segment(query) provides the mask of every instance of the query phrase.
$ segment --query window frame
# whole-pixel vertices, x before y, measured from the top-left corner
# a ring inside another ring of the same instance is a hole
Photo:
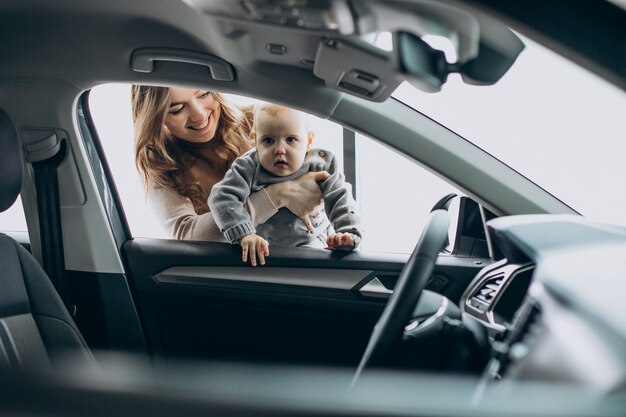
[[[134,238],[141,238],[167,240],[175,238],[168,235],[157,236],[145,235],[133,235],[124,204],[124,200],[118,191],[114,175],[107,160],[106,152],[98,133],[89,104],[91,89],[81,95],[77,108],[78,125],[87,153],[90,166],[93,172],[99,192],[105,208],[106,215],[116,243],[117,249],[121,251],[122,246],[125,242]],[[336,139],[342,141],[343,170],[346,181],[352,185],[352,196],[359,204],[363,193],[358,165],[360,159],[357,141],[362,134],[346,127],[337,121],[328,119],[328,121],[340,128],[343,134]],[[405,248],[395,248],[390,251],[379,248],[371,248],[372,253],[400,254],[405,255],[412,251],[413,243]],[[429,171],[415,161],[411,160],[420,170]],[[364,135],[367,140],[375,143],[380,141]],[[431,171],[429,174],[434,175]]]
[[[121,198],[120,197],[94,122],[90,112],[89,102],[91,89],[84,92],[79,98],[76,109],[79,130],[88,158],[88,162],[95,179],[98,191],[103,202],[107,219],[115,241],[118,252],[120,252],[123,244],[127,241],[133,238],[124,209]]]

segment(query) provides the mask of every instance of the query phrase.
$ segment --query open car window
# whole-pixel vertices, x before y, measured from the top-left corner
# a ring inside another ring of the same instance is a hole
[[[363,135],[348,131],[336,123],[309,115],[310,128],[315,132],[313,147],[328,149],[338,158],[340,168],[346,173],[346,180],[354,186],[354,195],[359,207],[365,231],[360,249],[367,252],[411,253],[427,220],[431,208],[442,196],[458,191],[441,179],[400,154]],[[147,206],[143,181],[135,166],[134,155],[134,134],[131,117],[129,85],[112,84],[98,86],[91,91],[89,98],[89,109],[116,186],[133,237],[171,238]],[[253,104],[259,101],[246,97],[228,94],[227,99],[240,106]],[[350,146],[343,147],[347,140]]]

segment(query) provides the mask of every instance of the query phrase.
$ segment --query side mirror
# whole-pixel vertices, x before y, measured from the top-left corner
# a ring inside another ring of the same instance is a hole
[[[443,209],[448,210],[451,217],[451,223],[449,233],[449,241],[444,249],[445,253],[460,257],[485,258],[495,258],[490,247],[485,226],[486,221],[496,216],[488,210],[481,206],[471,198],[454,194],[450,194],[445,196],[441,199],[433,206],[432,210]]]

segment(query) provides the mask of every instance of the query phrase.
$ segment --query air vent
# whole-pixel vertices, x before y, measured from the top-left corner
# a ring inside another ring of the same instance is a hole
[[[513,344],[523,342],[526,337],[531,331],[534,325],[538,322],[541,315],[541,307],[535,302],[528,301],[520,310],[515,319],[513,326],[517,331],[511,333],[509,344]]]
[[[478,290],[474,292],[470,300],[470,305],[477,308],[481,311],[486,311],[493,301],[504,281],[505,274],[502,272],[486,279],[484,283],[480,286]]]
[[[499,376],[503,377],[510,367],[523,358],[529,350],[536,336],[537,328],[540,322],[541,312],[541,308],[537,303],[528,301],[520,309],[517,314],[512,328],[503,344],[503,349],[495,355],[500,362]]]

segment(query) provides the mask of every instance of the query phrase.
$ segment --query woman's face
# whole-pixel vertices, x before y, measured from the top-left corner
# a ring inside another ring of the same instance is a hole
[[[221,109],[220,105],[208,91],[204,90],[200,90],[177,88],[170,88],[170,96],[171,102],[165,118],[165,125],[171,135],[180,139],[196,143],[207,142],[213,139],[219,123]]]

